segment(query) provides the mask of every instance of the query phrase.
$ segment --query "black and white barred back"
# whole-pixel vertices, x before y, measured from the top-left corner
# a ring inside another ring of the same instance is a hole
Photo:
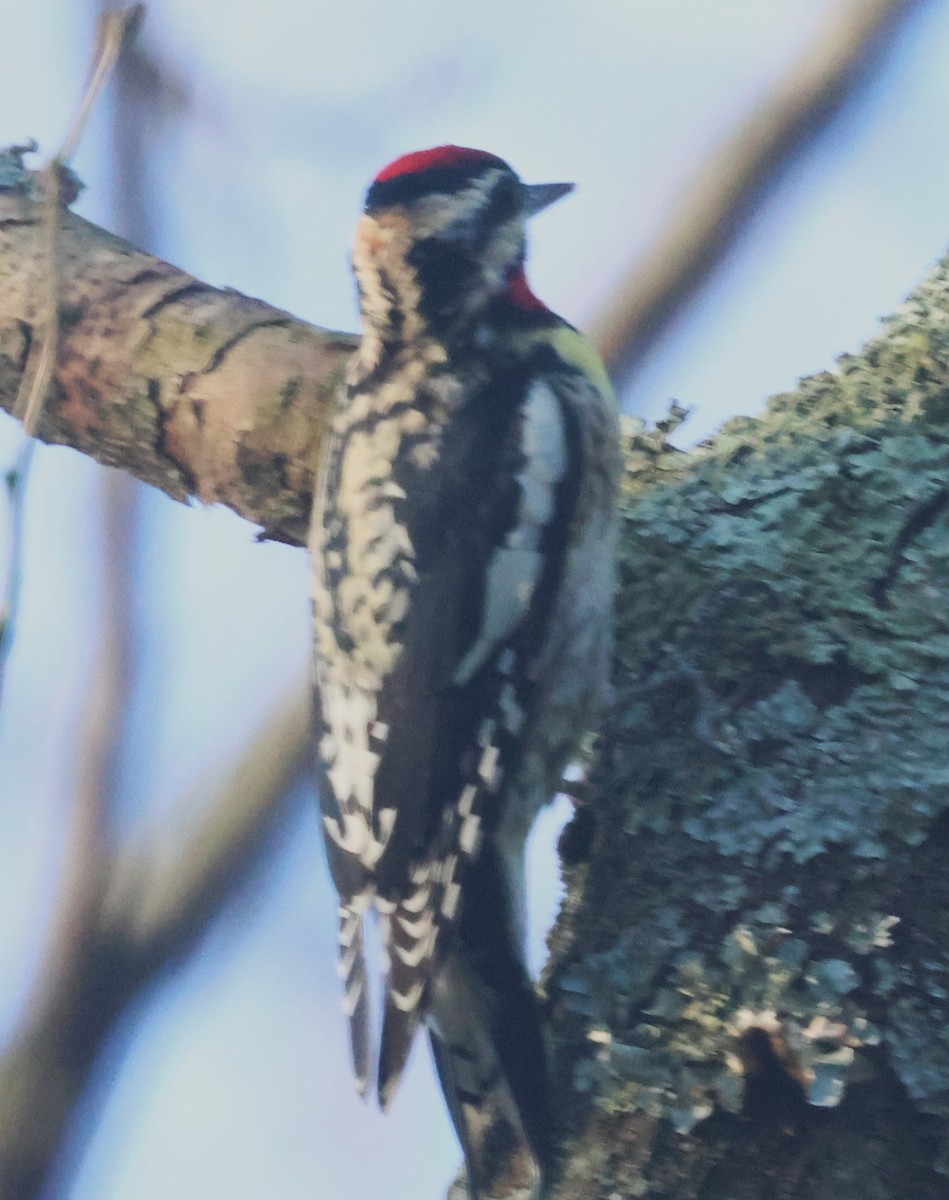
[[[584,338],[532,296],[523,273],[525,219],[567,190],[566,185],[525,186],[502,160],[482,152],[444,146],[396,160],[373,181],[357,231],[354,259],[364,330],[318,480],[312,537],[323,822],[329,862],[339,894],[339,960],[358,1086],[365,1092],[373,1063],[363,925],[370,910],[379,918],[387,963],[376,1089],[384,1107],[394,1093],[420,1020],[427,1024],[446,1100],[464,1148],[473,1195],[491,1173],[487,1132],[501,1116],[547,1177],[551,1142],[543,1036],[523,953],[523,848],[534,815],[555,793],[562,769],[586,728],[608,668],[618,445],[615,408],[603,368]]]

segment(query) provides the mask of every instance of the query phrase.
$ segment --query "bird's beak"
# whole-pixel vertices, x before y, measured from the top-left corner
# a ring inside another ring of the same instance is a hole
[[[528,217],[532,217],[574,189],[574,183],[552,183],[542,184],[524,185],[524,214]]]

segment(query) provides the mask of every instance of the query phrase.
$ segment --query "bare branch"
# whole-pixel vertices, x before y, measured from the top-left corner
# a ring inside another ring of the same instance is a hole
[[[314,464],[336,389],[356,338],[317,329],[273,307],[226,289],[219,290],[66,212],[58,237],[59,305],[64,315],[58,363],[37,435],[45,441],[69,444],[107,464],[119,466],[177,499],[225,503],[275,538],[302,545],[306,538]],[[30,348],[42,320],[42,291],[46,268],[42,231],[42,210],[27,172],[19,186],[0,191],[0,261],[5,279],[0,294],[0,407],[11,411]]]
[[[134,560],[136,484],[127,477],[113,472],[105,478],[100,504],[103,528],[102,595],[100,600],[101,628],[96,656],[96,671],[77,742],[78,767],[76,792],[71,811],[62,815],[69,828],[66,853],[38,990],[42,990],[44,978],[83,971],[82,963],[70,959],[87,954],[89,937],[96,924],[111,871],[110,856],[111,815],[117,799],[117,767],[126,732],[133,680],[133,641],[130,585]]]
[[[115,863],[104,912],[104,927],[128,944],[139,975],[158,973],[189,950],[259,856],[260,844],[269,834],[291,787],[304,778],[312,758],[311,719],[309,689],[302,676],[260,725],[259,731],[246,753],[225,772],[210,802],[204,802],[205,789],[199,788],[176,805],[183,813],[200,808],[205,814],[197,826],[184,838],[179,823],[169,826],[163,839],[150,839],[148,844],[125,853]]]
[[[919,6],[922,0],[850,0],[832,19],[769,94],[733,132],[702,167],[644,257],[634,265],[623,285],[592,324],[592,333],[617,384],[626,384],[644,357],[732,247],[772,185],[803,150],[828,124],[857,90],[888,45]]]
[[[124,852],[109,867],[110,886],[94,922],[76,929],[81,940],[59,965],[59,973],[46,980],[29,1008],[29,1022],[0,1060],[0,1196],[28,1200],[41,1194],[74,1113],[83,1098],[92,1069],[130,1003],[188,952],[208,929],[211,919],[250,877],[249,865],[260,860],[262,848],[286,809],[281,802],[302,777],[308,757],[308,703],[302,682],[274,710],[258,735],[206,805],[204,817],[190,837],[183,837],[179,819],[156,842]],[[204,798],[198,793],[185,802],[193,810]]]
[[[25,437],[14,463],[6,472],[4,480],[7,506],[6,567],[0,599],[0,702],[2,702],[3,686],[7,662],[12,645],[22,579],[23,529],[23,512],[25,489],[34,442]]]

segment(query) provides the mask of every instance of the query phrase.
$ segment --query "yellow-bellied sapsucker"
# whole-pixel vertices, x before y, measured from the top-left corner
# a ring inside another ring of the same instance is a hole
[[[501,1122],[534,1159],[543,1189],[552,1165],[552,1141],[544,1041],[534,990],[524,963],[524,841],[539,808],[551,798],[593,710],[608,670],[618,459],[617,413],[604,369],[591,345],[531,293],[524,274],[525,220],[571,189],[569,184],[525,185],[503,160],[484,152],[444,145],[399,158],[373,180],[356,233],[353,259],[364,329],[318,479],[312,538],[323,823],[329,862],[339,894],[339,955],[358,1087],[366,1091],[372,1059],[363,924],[374,910],[381,928],[387,970],[376,1083],[383,1108],[393,1095],[420,1021],[426,1025],[447,1103],[465,1153],[471,1193],[476,1196],[493,1169],[486,1131]]]

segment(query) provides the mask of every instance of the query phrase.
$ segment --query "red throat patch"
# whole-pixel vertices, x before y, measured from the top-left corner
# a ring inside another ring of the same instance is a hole
[[[532,293],[522,264],[512,269],[508,276],[506,294],[511,301],[521,310],[529,312],[549,312],[548,307]]]
[[[435,168],[459,168],[491,165],[506,167],[504,161],[495,155],[484,151],[449,144],[406,154],[395,160],[382,169],[374,179],[373,183],[381,183],[407,175],[420,173]]]

